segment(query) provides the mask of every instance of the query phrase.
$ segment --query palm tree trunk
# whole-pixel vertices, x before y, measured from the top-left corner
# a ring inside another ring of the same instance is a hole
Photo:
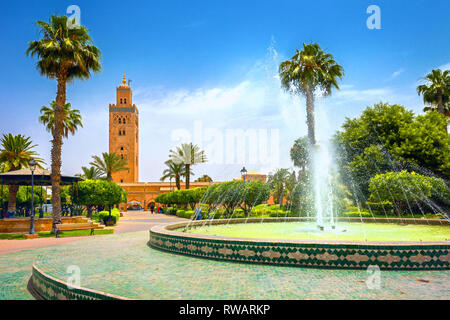
[[[8,208],[8,212],[12,212],[16,211],[16,202],[17,194],[19,187],[20,186],[11,185],[10,187],[9,185],[9,189]]]
[[[442,90],[438,90],[437,92],[438,112],[444,116],[445,117],[446,117],[445,110],[444,112],[443,99]],[[445,132],[448,133],[448,128],[447,121],[444,126]]]
[[[175,178],[175,179],[177,190],[180,190],[181,188],[180,177],[178,174]]]
[[[66,75],[63,70],[58,77],[56,104],[54,123],[54,128],[51,153],[51,172],[52,194],[53,225],[52,232],[56,232],[56,224],[61,224],[61,200],[60,196],[61,162],[63,126],[64,112],[64,107],[66,99]]]
[[[440,90],[437,91],[438,112],[444,115],[443,102],[443,100],[442,91]]]
[[[189,189],[190,183],[190,164],[186,164],[185,166],[187,167],[185,169],[186,173],[185,175],[186,179],[186,189]]]
[[[308,129],[308,136],[310,145],[314,145],[316,144],[315,135],[315,130],[314,109],[314,97],[313,90],[309,87],[306,91],[306,113]]]

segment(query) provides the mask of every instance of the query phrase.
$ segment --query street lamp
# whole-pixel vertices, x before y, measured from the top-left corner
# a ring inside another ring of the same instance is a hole
[[[240,172],[243,178],[243,180],[244,182],[246,177],[247,171],[245,167],[244,167],[243,167]]]
[[[30,234],[34,234],[34,171],[36,170],[37,162],[33,159],[32,158],[29,162],[29,167],[31,171],[31,206],[30,225]]]

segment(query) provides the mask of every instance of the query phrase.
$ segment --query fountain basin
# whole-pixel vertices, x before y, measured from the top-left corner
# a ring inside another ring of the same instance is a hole
[[[207,225],[211,226],[226,225],[278,223],[311,223],[309,218],[249,218],[249,219],[215,220],[181,222],[156,226],[151,229],[149,245],[153,248],[174,253],[202,258],[245,263],[254,263],[287,266],[318,268],[363,269],[377,265],[380,269],[389,270],[450,270],[450,240],[426,241],[365,241],[334,239],[286,239],[224,236],[194,233],[182,231],[187,227],[199,229]],[[448,220],[405,219],[369,218],[340,218],[337,222],[352,223],[385,223],[390,228],[392,223],[397,221],[408,225],[415,224],[420,227],[431,225],[447,228],[450,236],[450,224]]]

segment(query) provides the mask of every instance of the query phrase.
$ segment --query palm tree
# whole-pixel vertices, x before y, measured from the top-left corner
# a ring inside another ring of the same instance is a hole
[[[98,180],[103,178],[101,170],[96,167],[91,166],[91,167],[88,168],[83,166],[81,169],[82,169],[83,173],[78,176],[82,177],[83,179],[90,180]]]
[[[20,134],[15,136],[11,134],[4,134],[0,140],[1,144],[0,155],[0,162],[2,165],[2,171],[7,172],[27,168],[31,159],[35,160],[41,169],[44,162],[33,149],[38,145],[33,145],[30,137],[26,137]],[[16,198],[19,186],[11,185],[9,189],[8,211],[12,212],[16,210]]]
[[[78,128],[79,127],[83,127],[82,122],[81,123],[82,118],[80,114],[80,111],[76,109],[72,109],[70,103],[66,103],[64,106],[64,114],[62,136],[67,138],[70,132],[73,136]],[[41,115],[38,120],[45,126],[47,131],[51,132],[53,136],[55,127],[54,124],[55,112],[57,108],[57,105],[55,101],[51,101],[50,107],[44,106],[40,109]]]
[[[128,170],[127,165],[127,160],[122,158],[115,153],[110,153],[104,152],[101,157],[97,156],[93,156],[94,161],[90,162],[90,165],[98,169],[101,173],[101,174],[105,175],[106,180],[112,181],[112,174],[119,171]]]
[[[343,69],[334,59],[332,55],[324,52],[317,43],[313,43],[306,45],[304,43],[302,52],[297,49],[295,55],[291,58],[281,63],[279,67],[279,73],[282,87],[288,92],[295,94],[303,94],[306,98],[306,109],[309,143],[313,146],[316,142],[314,129],[315,125],[314,118],[314,94],[317,89],[321,89],[323,96],[330,95],[333,88],[339,89],[337,82],[338,78],[342,78],[343,74]]]
[[[423,94],[424,103],[429,104],[433,104],[437,105],[438,112],[444,115],[444,103],[448,102],[448,98],[450,93],[450,70],[443,71],[439,69],[436,69],[431,71],[424,79],[426,83],[418,86],[417,91],[419,95]]]
[[[204,151],[200,150],[198,146],[191,143],[182,143],[181,147],[177,147],[176,150],[170,150],[170,154],[169,156],[172,161],[177,164],[184,164],[185,166],[186,189],[189,189],[191,169],[191,165],[208,162]]]
[[[294,179],[295,181],[295,176],[287,170],[289,169],[280,168],[275,173],[268,175],[268,184],[273,191],[274,197],[278,202],[281,208],[283,202],[283,198],[285,194],[285,190],[290,187]]]
[[[308,137],[303,137],[296,140],[295,141],[290,151],[290,156],[292,163],[293,161],[294,166],[300,168],[302,173],[304,174],[306,170],[307,166],[309,162],[309,154],[308,150],[309,148]]]
[[[423,111],[429,111],[435,109],[440,113],[448,117],[450,116],[449,100],[450,92],[450,70],[443,71],[440,69],[436,69],[431,71],[424,79],[426,83],[418,86],[417,91],[419,95],[423,95],[423,100],[425,104],[429,104],[431,107],[425,107]],[[447,133],[447,125],[445,125],[445,130]]]
[[[178,191],[181,189],[181,177],[186,175],[185,174],[185,169],[186,169],[184,164],[179,164],[175,163],[171,160],[166,160],[165,164],[168,168],[163,171],[163,175],[160,179],[160,181],[164,181],[168,179],[174,179]],[[192,172],[191,170],[191,174],[193,174]]]
[[[55,225],[61,223],[61,201],[60,197],[61,159],[62,140],[64,132],[64,127],[66,96],[66,84],[76,79],[89,79],[92,72],[99,72],[101,68],[100,59],[101,54],[99,49],[92,44],[92,40],[89,35],[87,27],[81,26],[73,28],[68,28],[68,17],[63,15],[61,16],[51,15],[49,23],[42,21],[36,22],[43,36],[40,40],[34,41],[30,41],[26,54],[32,57],[37,56],[38,60],[37,64],[37,68],[42,75],[48,78],[57,80],[56,109],[55,107],[54,124],[51,157],[52,206],[53,208],[53,231],[56,229]]]

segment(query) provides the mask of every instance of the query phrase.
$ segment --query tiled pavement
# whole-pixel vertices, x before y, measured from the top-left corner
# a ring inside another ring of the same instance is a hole
[[[365,271],[308,269],[242,264],[205,260],[166,253],[149,248],[146,243],[148,239],[148,224],[154,224],[156,219],[174,219],[163,216],[155,216],[150,219],[144,217],[130,218],[129,225],[136,224],[136,228],[146,227],[146,231],[134,232],[125,232],[133,228],[125,225],[117,234],[94,237],[66,243],[62,246],[49,246],[0,255],[0,299],[32,299],[25,286],[30,276],[33,261],[45,272],[63,280],[68,280],[67,266],[78,265],[81,271],[81,286],[138,299],[450,299],[450,271],[381,271],[381,289],[368,289],[365,281],[369,275]]]

